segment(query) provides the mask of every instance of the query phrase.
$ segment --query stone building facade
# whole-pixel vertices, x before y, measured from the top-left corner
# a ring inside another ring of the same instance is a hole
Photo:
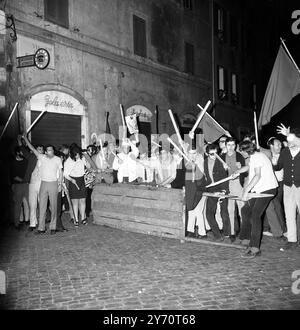
[[[139,115],[141,132],[147,135],[154,133],[175,134],[167,109],[173,110],[183,133],[188,132],[200,112],[196,104],[204,105],[211,99],[215,105],[209,110],[221,124],[238,138],[248,131],[253,131],[253,110],[258,109],[264,93],[264,81],[260,78],[259,55],[254,55],[253,40],[263,40],[263,34],[257,35],[259,27],[253,24],[248,14],[255,11],[255,5],[248,2],[219,0],[13,0],[4,2],[4,13],[13,15],[17,33],[17,41],[12,41],[7,30],[4,45],[0,50],[4,49],[2,78],[6,80],[6,93],[1,100],[1,106],[5,108],[1,121],[8,116],[15,102],[19,102],[19,120],[15,117],[9,131],[12,136],[20,129],[24,132],[43,110],[48,110],[32,131],[33,142],[52,143],[56,145],[75,142],[85,147],[92,142],[92,137],[105,132],[107,115],[112,134],[117,135],[121,124],[120,103],[124,106],[125,115],[133,108]],[[34,55],[38,49],[46,49],[50,58],[49,65],[43,70],[33,66],[27,66],[23,56]]]
[[[159,132],[173,134],[174,130],[168,114],[168,109],[172,109],[181,125],[186,125],[185,118],[195,118],[199,113],[196,103],[205,104],[211,97],[211,41],[210,8],[208,0],[190,2],[165,0],[88,0],[28,0],[24,1],[13,0],[6,4],[5,11],[13,15],[17,32],[17,39],[7,51],[7,57],[12,62],[7,98],[11,104],[19,102],[21,130],[25,131],[42,110],[48,110],[32,131],[32,139],[55,144],[78,142],[85,148],[90,142],[93,133],[99,134],[105,130],[107,111],[112,134],[118,134],[118,127],[122,124],[119,105],[123,104],[125,110],[134,107],[140,114],[140,125],[146,134]],[[21,67],[24,56],[35,54],[38,49],[46,49],[50,57],[50,64],[43,71],[35,66]],[[156,129],[156,117],[158,117],[158,128]],[[154,115],[157,107],[159,116]]]

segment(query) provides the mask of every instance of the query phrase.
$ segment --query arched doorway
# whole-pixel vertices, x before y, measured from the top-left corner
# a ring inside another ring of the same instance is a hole
[[[58,90],[47,90],[34,93],[29,100],[29,106],[26,112],[26,127],[29,127],[42,111],[46,110],[45,113],[32,129],[31,134],[31,141],[35,144],[52,144],[56,147],[66,144],[76,143],[82,147],[87,145],[88,132],[86,106],[76,98],[68,93]]]

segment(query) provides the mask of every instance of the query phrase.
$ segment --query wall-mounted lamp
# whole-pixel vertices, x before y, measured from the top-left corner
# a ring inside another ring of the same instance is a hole
[[[10,35],[12,42],[15,42],[17,39],[17,35],[15,26],[14,17],[12,14],[6,14],[6,28],[10,29],[13,31],[9,33],[11,34]]]

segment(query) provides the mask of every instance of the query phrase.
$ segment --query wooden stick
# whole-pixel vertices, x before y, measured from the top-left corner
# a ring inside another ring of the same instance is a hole
[[[156,129],[156,134],[158,134],[158,116],[159,114],[158,109],[158,105],[156,105],[155,113],[155,117]]]
[[[127,126],[126,124],[124,115],[123,110],[123,106],[124,105],[120,104],[120,109],[122,121],[123,127],[123,141],[126,138]]]
[[[202,111],[199,116],[197,120],[189,134],[189,135],[194,133],[194,132],[198,126],[200,122],[204,116],[206,112],[211,104],[211,101],[208,101],[204,109],[198,104],[197,105]]]
[[[40,114],[30,126],[27,130],[26,134],[27,133],[28,134],[31,130],[33,127],[44,114],[44,113],[48,111],[46,110],[45,110],[41,113]]]
[[[254,110],[254,125],[255,129],[256,145],[257,149],[258,149],[260,148],[259,144],[258,135],[258,131],[257,122],[256,113]]]
[[[1,140],[7,128],[10,121],[11,121],[12,117],[18,106],[18,102],[17,102],[14,107],[7,121],[3,130],[1,134],[0,139]]]
[[[104,151],[103,150],[102,143],[102,139],[101,138],[99,139],[101,152],[102,153],[103,161],[105,160]]]
[[[74,221],[78,221],[77,220],[75,216],[75,213],[73,207],[73,205],[70,198],[69,192],[66,186],[66,184],[67,183],[63,182],[62,187],[66,195],[70,209],[72,214],[71,213],[71,217],[73,217]]]
[[[167,138],[167,139],[174,147],[188,162],[191,162],[188,158],[180,149],[170,138]]]
[[[111,151],[112,154],[116,157],[121,160],[120,158],[115,152]]]
[[[168,111],[173,125],[177,136],[179,141],[179,143],[183,149],[184,151],[184,147],[182,139],[180,135],[179,130],[177,126],[176,122],[171,109],[168,110]]]
[[[283,39],[281,37],[280,39],[282,44],[287,53],[291,60],[298,72],[300,75],[300,70],[292,56],[287,47]]]
[[[228,177],[218,181],[210,184],[205,187],[207,188],[212,187],[231,180],[233,179],[233,176],[232,175]]]
[[[216,153],[216,158],[225,166],[226,165],[228,167],[227,163],[217,154]]]
[[[125,127],[126,126],[125,121],[123,110],[123,107],[121,103],[120,105],[120,109],[122,121],[123,127]]]
[[[152,144],[156,145],[156,146],[160,147],[160,145],[156,143],[156,142],[152,140],[151,143]]]

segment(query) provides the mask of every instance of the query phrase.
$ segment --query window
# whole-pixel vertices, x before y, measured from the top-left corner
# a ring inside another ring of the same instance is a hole
[[[227,85],[227,72],[225,68],[221,66],[218,66],[218,94],[220,99],[222,100],[227,99],[227,90],[228,92]]]
[[[135,54],[142,57],[146,57],[147,55],[146,34],[146,21],[143,19],[135,15],[133,15],[133,28],[134,48],[134,54]]]
[[[232,101],[234,104],[238,104],[238,82],[237,75],[233,73],[232,72],[231,79],[231,97]]]
[[[230,19],[230,45],[233,47],[237,47],[238,45],[238,25],[237,21],[235,17],[231,16]]]
[[[183,7],[184,9],[193,10],[193,4],[192,0],[182,0],[183,4]]]
[[[194,74],[194,47],[192,44],[186,43],[185,44],[185,72],[187,73]]]
[[[220,39],[218,40],[225,42],[226,40],[226,11],[216,4],[214,6],[214,31],[215,35]]]
[[[68,0],[44,0],[44,13],[45,19],[51,22],[61,26],[67,28],[69,27],[68,2]]]

